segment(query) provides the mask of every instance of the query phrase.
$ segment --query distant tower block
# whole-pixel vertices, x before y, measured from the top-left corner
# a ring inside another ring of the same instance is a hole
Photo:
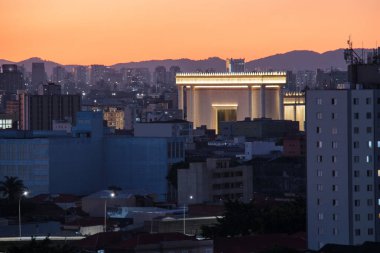
[[[233,59],[231,58],[226,60],[226,72],[231,72],[236,73],[241,72],[245,72],[245,59]]]
[[[283,119],[282,88],[286,83],[286,72],[241,72],[239,73],[178,73],[176,76],[176,83],[178,90],[179,109],[183,110],[187,120],[193,122],[194,128],[205,124],[209,128],[218,130],[218,122],[223,121],[228,121],[243,120],[247,117],[252,118],[259,118],[263,117],[275,119]]]

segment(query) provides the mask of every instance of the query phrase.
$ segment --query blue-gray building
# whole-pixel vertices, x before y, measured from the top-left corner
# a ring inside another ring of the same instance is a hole
[[[111,185],[120,187],[124,189],[140,191],[155,194],[160,200],[164,200],[168,190],[166,178],[170,164],[182,161],[184,157],[184,138],[174,137],[134,137],[119,135],[111,135],[103,125],[102,113],[80,112],[77,115],[77,125],[73,128],[71,136],[67,136],[65,132],[40,131],[36,132],[24,131],[0,131],[0,178],[7,176],[16,176],[24,181],[25,185],[30,189],[33,195],[44,193],[54,194],[58,193],[87,194],[104,189]]]

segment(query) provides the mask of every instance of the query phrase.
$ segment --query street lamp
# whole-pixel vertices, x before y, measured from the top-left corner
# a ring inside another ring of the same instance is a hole
[[[183,234],[186,234],[186,203],[184,203],[183,216]],[[189,200],[192,200],[193,198],[193,197],[191,194],[189,197]]]
[[[111,192],[107,198],[106,196],[104,207],[104,232],[108,231],[107,230],[106,226],[107,228],[107,201],[108,197],[112,199],[113,198],[115,197],[115,193],[113,192]]]
[[[21,226],[21,199],[24,195],[24,197],[28,196],[29,192],[25,190],[25,192],[24,190],[19,198],[18,206],[19,216],[19,239],[21,240],[22,233]]]

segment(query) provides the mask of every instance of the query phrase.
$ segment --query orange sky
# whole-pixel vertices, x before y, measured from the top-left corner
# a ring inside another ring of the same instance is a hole
[[[122,62],[156,59],[180,58],[203,59],[211,56],[228,57],[242,57],[249,60],[297,49],[308,49],[320,52],[345,47],[347,38],[351,34],[355,46],[361,46],[363,40],[364,47],[371,48],[380,43],[379,25],[380,21],[380,0],[194,0],[10,0],[0,0],[0,58],[17,61],[36,56],[66,64],[111,64]]]

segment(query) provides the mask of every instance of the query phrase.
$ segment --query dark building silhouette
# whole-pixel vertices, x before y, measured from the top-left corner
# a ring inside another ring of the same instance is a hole
[[[31,86],[32,84],[32,89],[35,90],[37,89],[39,85],[44,84],[46,84],[46,75],[44,63],[32,63],[32,79]]]
[[[24,89],[24,78],[22,72],[18,70],[18,69],[17,65],[13,64],[6,64],[2,65],[2,73],[0,73],[0,90],[4,90],[7,94],[16,94],[17,90]]]
[[[245,59],[235,59],[231,58],[226,60],[226,72],[244,72],[245,70]]]
[[[166,68],[163,66],[159,66],[155,68],[154,75],[154,85],[156,85],[160,87],[164,86],[167,82],[167,77]]]
[[[60,85],[53,83],[47,83],[49,84],[40,85],[38,91],[38,95],[61,95],[61,85]]]
[[[20,106],[20,121],[19,128],[23,130],[52,130],[53,120],[71,120],[75,125],[76,114],[81,108],[81,95],[59,95],[55,94],[51,95],[34,95],[22,94],[19,96]]]

